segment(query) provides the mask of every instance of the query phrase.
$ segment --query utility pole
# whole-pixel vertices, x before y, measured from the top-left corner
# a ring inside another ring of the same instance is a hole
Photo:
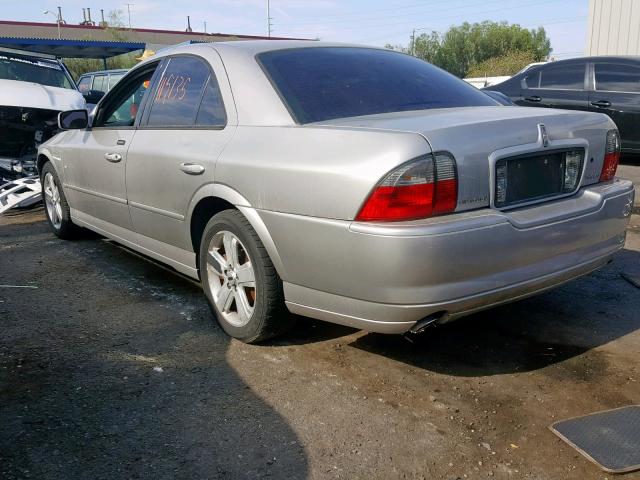
[[[130,3],[126,3],[128,15],[128,21],[129,29],[133,28],[132,27],[131,22],[131,14],[130,7],[135,6],[135,4]]]
[[[207,31],[207,23],[206,21],[202,22],[204,23],[204,32],[206,35]]]
[[[50,11],[51,10],[47,10],[42,13],[44,14],[50,14],[56,18],[57,29],[58,37],[59,41],[61,38],[61,28],[60,30],[61,19],[60,21],[61,16],[60,14],[56,17],[54,12]]]
[[[267,15],[268,37],[271,37],[272,25],[272,18],[270,15],[270,0],[267,0]]]
[[[411,37],[411,41],[410,54],[414,56],[416,56],[416,32],[419,31],[425,31],[430,29],[430,27],[422,27],[420,28],[414,28],[412,31]]]
[[[415,33],[416,31],[414,27],[411,37],[411,47],[410,51],[412,56],[415,56]]]

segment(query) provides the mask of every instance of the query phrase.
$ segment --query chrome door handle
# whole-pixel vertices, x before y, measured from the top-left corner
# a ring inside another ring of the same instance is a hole
[[[202,174],[205,170],[205,167],[199,164],[189,163],[181,163],[180,166],[180,170],[181,170],[185,173],[192,175],[198,175]]]
[[[539,102],[543,99],[539,96],[535,95],[533,96],[525,97],[524,100],[532,102]]]
[[[113,163],[117,163],[121,161],[123,156],[117,153],[104,153],[104,158],[108,161]]]
[[[595,101],[589,102],[592,104],[591,105],[602,108],[610,107],[611,106],[611,102],[606,100],[598,100],[600,101]]]

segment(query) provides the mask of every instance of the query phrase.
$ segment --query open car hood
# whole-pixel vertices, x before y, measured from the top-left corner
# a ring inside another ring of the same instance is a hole
[[[23,107],[62,111],[85,108],[85,101],[81,94],[76,90],[47,86],[35,83],[11,80],[0,79],[0,106],[8,106]]]

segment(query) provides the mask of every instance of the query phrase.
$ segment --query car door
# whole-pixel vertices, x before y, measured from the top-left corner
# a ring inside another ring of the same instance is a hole
[[[124,73],[111,73],[109,76],[109,81],[108,88],[109,90],[113,88],[118,81],[124,77]]]
[[[94,76],[92,87],[91,89],[105,93],[108,91],[108,76],[105,74],[100,74]]]
[[[593,72],[594,87],[589,96],[590,110],[608,114],[616,124],[620,133],[623,150],[640,154],[640,65],[629,62],[611,61],[597,61],[592,64]]]
[[[235,123],[235,110],[226,74],[219,58],[214,51],[215,56],[207,59],[192,55],[177,55],[165,58],[158,81],[151,95],[139,128],[129,150],[126,177],[128,198],[134,229],[138,233],[141,246],[175,259],[176,250],[170,246],[180,249],[177,255],[193,254],[189,227],[186,220],[190,200],[199,187],[214,181],[214,169],[217,158],[232,137]],[[182,263],[189,263],[189,258],[181,257]]]
[[[581,61],[570,63],[562,62],[558,64],[551,63],[538,68],[526,75],[523,85],[522,100],[516,103],[525,106],[535,106],[553,108],[588,110],[588,92],[585,87],[586,69],[586,63]]]
[[[65,185],[73,215],[97,228],[116,235],[124,235],[126,230],[131,230],[131,220],[126,197],[125,174],[128,148],[135,133],[134,125],[139,112],[139,106],[144,100],[153,74],[158,64],[154,64],[140,69],[134,72],[103,99],[97,108],[91,127],[85,130],[73,130],[66,132],[63,162]]]

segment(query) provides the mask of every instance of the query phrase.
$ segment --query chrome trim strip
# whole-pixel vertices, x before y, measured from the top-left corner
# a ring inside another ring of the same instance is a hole
[[[180,214],[168,211],[154,207],[146,205],[131,201],[129,201],[129,206],[133,207],[148,211],[182,221],[184,222],[185,216]]]
[[[109,195],[103,193],[97,192],[79,187],[64,183],[63,187],[83,193],[112,201],[121,204],[126,205],[128,204],[127,200],[122,198]]]

